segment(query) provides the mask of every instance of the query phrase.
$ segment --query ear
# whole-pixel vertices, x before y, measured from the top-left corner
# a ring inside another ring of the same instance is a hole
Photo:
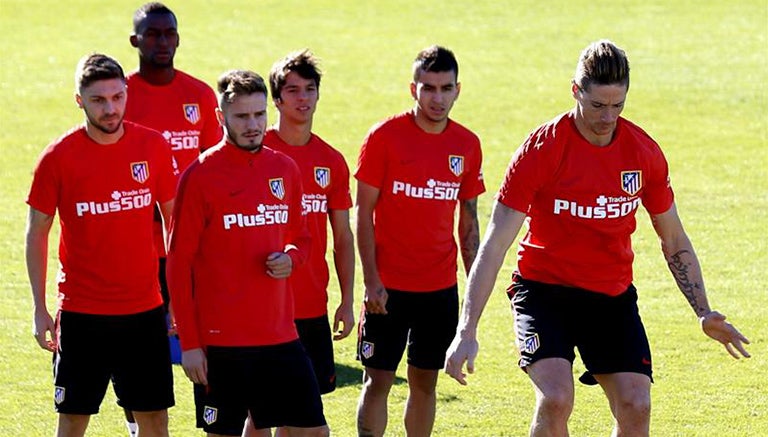
[[[225,118],[223,112],[220,108],[217,107],[215,110],[216,116],[219,123],[222,128],[226,127],[225,126]]]
[[[133,34],[128,38],[132,47],[137,48],[138,46],[138,39],[137,35]]]
[[[457,100],[460,94],[461,88],[461,83],[459,82],[457,82],[456,87],[456,96],[454,100],[454,101]]]
[[[410,91],[413,99],[416,100],[417,100],[417,86],[415,82],[411,82],[410,85]]]
[[[572,82],[572,94],[574,98],[574,99],[578,99],[578,95],[580,92],[581,91],[577,84],[574,82]]]
[[[76,94],[74,95],[77,106],[81,109],[83,109],[83,105],[82,98],[78,93],[74,93]]]

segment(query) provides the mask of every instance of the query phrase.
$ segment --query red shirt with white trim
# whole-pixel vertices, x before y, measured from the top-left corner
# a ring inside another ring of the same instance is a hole
[[[167,85],[155,86],[143,79],[136,70],[127,76],[128,96],[125,113],[125,119],[159,131],[171,146],[173,156],[182,171],[197,158],[200,152],[219,143],[224,135],[215,113],[218,104],[214,91],[204,82],[176,69],[174,79]],[[163,240],[162,223],[156,215],[155,235],[157,250],[161,256],[165,256],[165,246]]]
[[[182,175],[172,221],[171,239],[167,262],[167,279],[182,350],[208,346],[258,346],[284,343],[298,338],[294,322],[293,298],[286,279],[276,279],[268,276],[265,263],[269,254],[287,250],[296,269],[306,260],[310,239],[302,209],[301,175],[295,163],[283,154],[264,147],[254,154],[225,141],[201,155]]]
[[[153,242],[153,215],[156,202],[164,203],[174,198],[178,171],[174,166],[167,144],[158,132],[124,121],[125,134],[114,144],[98,144],[88,136],[84,126],[73,129],[44,150],[36,167],[27,202],[31,207],[52,216],[58,211],[61,230],[59,246],[58,301],[60,310],[92,314],[114,315],[139,313],[157,307],[162,303],[157,276],[157,256]]]
[[[355,175],[358,180],[379,189],[380,193],[374,212],[374,228],[377,264],[381,281],[387,288],[418,292],[440,290],[456,283],[458,249],[454,236],[454,219],[457,201],[475,198],[485,190],[481,169],[482,155],[478,136],[450,118],[445,129],[439,134],[427,133],[416,124],[413,112],[409,111],[390,118],[372,128],[362,146]]]
[[[525,279],[580,288],[609,295],[618,295],[628,287],[633,279],[632,264],[634,256],[631,246],[631,235],[636,227],[635,213],[641,202],[650,214],[664,214],[672,205],[675,197],[669,182],[668,164],[658,144],[640,128],[624,118],[619,118],[613,140],[605,147],[590,144],[577,130],[572,113],[566,113],[541,126],[533,132],[514,154],[496,199],[508,207],[528,214],[528,230],[518,246],[518,271]]]
[[[264,143],[271,148],[287,155],[295,161],[302,174],[303,195],[302,202],[307,218],[307,225],[312,238],[312,245],[307,263],[294,271],[289,281],[294,291],[295,318],[302,319],[319,317],[327,313],[327,289],[329,281],[329,269],[326,261],[328,216],[328,210],[349,210],[352,205],[349,184],[350,172],[343,155],[316,135],[312,134],[309,142],[301,146],[293,146],[286,143],[281,139],[275,130],[271,129],[265,134]]]

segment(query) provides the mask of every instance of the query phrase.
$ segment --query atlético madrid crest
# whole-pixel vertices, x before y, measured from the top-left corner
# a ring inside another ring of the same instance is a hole
[[[455,176],[459,176],[463,173],[464,169],[464,157],[456,155],[449,155],[449,169]]]
[[[195,125],[201,119],[199,105],[195,104],[184,104],[183,107],[184,115],[186,120]]]
[[[65,399],[65,388],[60,386],[55,386],[54,396],[54,400],[57,405],[62,403]]]
[[[275,178],[269,180],[269,185],[270,191],[277,199],[283,200],[285,194],[285,190],[283,180],[283,178]]]
[[[204,408],[203,415],[203,420],[204,420],[206,424],[210,425],[215,422],[217,421],[218,412],[217,408],[214,408],[209,406],[205,406]]]
[[[621,172],[621,184],[622,190],[631,196],[636,195],[642,187],[642,171],[638,170],[632,171],[625,171]]]
[[[149,176],[148,164],[145,160],[141,162],[130,163],[131,169],[131,175],[134,180],[140,183],[145,183]]]
[[[320,187],[324,189],[328,187],[330,183],[330,169],[326,167],[314,167],[314,177],[315,181]]]

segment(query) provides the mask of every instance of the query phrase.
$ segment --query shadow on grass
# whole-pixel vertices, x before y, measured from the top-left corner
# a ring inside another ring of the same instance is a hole
[[[340,388],[343,387],[362,384],[363,371],[362,367],[352,366],[336,363],[336,386]],[[397,375],[393,384],[401,384],[408,383],[406,379]]]

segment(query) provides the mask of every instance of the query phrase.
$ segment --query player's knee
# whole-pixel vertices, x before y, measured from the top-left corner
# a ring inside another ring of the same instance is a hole
[[[570,414],[573,408],[573,394],[571,391],[564,389],[552,389],[540,395],[537,400],[537,406],[538,414],[550,418],[567,418]]]
[[[363,377],[363,387],[366,392],[372,395],[388,394],[394,382],[395,377],[395,373],[376,369],[365,369]]]
[[[632,392],[620,395],[615,401],[616,419],[620,422],[624,421],[635,422],[644,422],[648,420],[650,416],[651,407],[650,394],[637,391]]]

